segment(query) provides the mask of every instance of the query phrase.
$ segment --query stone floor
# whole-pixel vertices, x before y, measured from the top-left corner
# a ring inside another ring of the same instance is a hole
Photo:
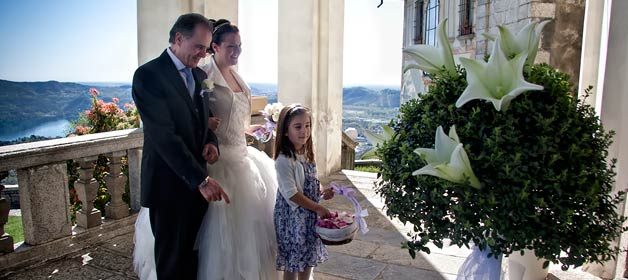
[[[348,244],[339,246],[329,246],[330,260],[315,269],[314,277],[318,280],[355,279],[456,279],[458,270],[471,251],[469,249],[452,246],[439,249],[433,246],[430,254],[418,253],[415,259],[411,258],[406,250],[400,248],[400,243],[406,240],[405,233],[410,229],[402,224],[385,216],[382,211],[383,205],[380,197],[372,189],[377,175],[370,173],[348,171],[343,172],[329,177],[323,180],[324,184],[333,181],[346,185],[353,185],[358,191],[357,197],[362,207],[368,209],[369,215],[366,219],[370,230],[366,235],[357,234],[355,240]],[[97,246],[89,248],[63,258],[38,265],[25,270],[9,274],[6,279],[138,279],[132,268],[133,232],[113,238]],[[331,209],[353,212],[351,203],[343,197],[339,196],[323,203]],[[574,279],[569,276],[551,279]],[[594,277],[578,279],[599,279]]]

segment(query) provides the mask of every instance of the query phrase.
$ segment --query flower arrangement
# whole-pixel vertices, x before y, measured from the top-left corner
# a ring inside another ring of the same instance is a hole
[[[497,257],[526,249],[534,250],[537,257],[546,259],[544,268],[551,262],[561,263],[563,269],[589,262],[603,262],[614,258],[620,249],[612,242],[626,229],[622,225],[626,219],[616,213],[617,205],[624,197],[625,192],[613,193],[615,160],[606,159],[613,132],[605,131],[592,107],[577,99],[567,76],[546,64],[533,65],[541,31],[545,23],[532,22],[516,34],[501,26],[488,61],[460,58],[461,67],[455,64],[443,21],[437,28],[439,47],[419,45],[403,50],[413,61],[406,69],[419,69],[430,74],[431,84],[427,93],[401,106],[399,118],[390,122],[392,132],[382,137],[377,154],[382,159],[381,180],[376,190],[385,200],[388,215],[413,224],[412,239],[405,245],[413,258],[418,249],[429,253],[428,241],[442,248],[444,238],[459,246],[475,245],[489,256]]]
[[[96,97],[101,93],[96,89],[92,87],[89,91],[92,98],[92,105],[90,109],[81,113],[78,120],[74,124],[74,135],[83,135],[93,133],[104,132],[139,127],[139,115],[134,104],[125,104],[124,107],[125,111],[118,107],[119,99],[114,97],[111,102],[106,102]]]
[[[263,126],[263,128],[257,130],[253,133],[253,137],[257,140],[266,143],[272,139],[274,129],[276,128],[276,124],[279,118],[281,111],[285,106],[279,102],[275,102],[277,103],[267,104],[261,112],[263,115],[266,122]]]

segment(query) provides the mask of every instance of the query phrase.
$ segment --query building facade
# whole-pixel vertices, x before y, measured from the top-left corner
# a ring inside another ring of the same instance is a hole
[[[519,30],[531,21],[551,20],[544,29],[536,60],[537,63],[545,62],[570,75],[573,83],[577,86],[579,73],[582,42],[582,34],[586,1],[582,0],[563,1],[559,0],[405,0],[403,47],[419,44],[436,45],[436,27],[442,20],[447,19],[447,33],[452,46],[455,58],[464,57],[469,58],[482,59],[491,52],[492,42],[486,39],[482,33],[497,34],[498,30],[497,26],[502,25],[514,30]],[[420,76],[406,73],[402,93],[402,102],[415,97],[426,90],[427,79],[412,81],[412,77]]]

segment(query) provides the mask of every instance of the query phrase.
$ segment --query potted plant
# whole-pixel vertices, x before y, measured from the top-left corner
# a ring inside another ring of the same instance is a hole
[[[438,27],[439,47],[419,45],[403,51],[415,60],[406,69],[417,68],[428,73],[431,81],[428,92],[401,106],[399,118],[390,122],[393,134],[383,138],[377,153],[382,162],[380,181],[376,191],[385,199],[388,215],[413,224],[414,228],[406,245],[412,258],[419,251],[429,252],[428,241],[442,248],[444,239],[450,239],[452,244],[469,247],[475,245],[489,257],[505,256],[528,249],[544,260],[543,267],[559,262],[563,270],[589,262],[603,262],[614,258],[619,250],[612,242],[626,229],[621,226],[626,219],[616,213],[617,204],[624,199],[624,192],[613,193],[615,160],[606,159],[613,132],[605,131],[592,107],[577,99],[567,76],[546,64],[533,65],[541,31],[545,23],[530,23],[516,35],[501,26],[488,62],[461,58],[462,67],[455,64],[443,21]]]

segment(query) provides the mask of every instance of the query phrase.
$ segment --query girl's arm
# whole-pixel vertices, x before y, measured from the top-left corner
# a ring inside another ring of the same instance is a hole
[[[330,216],[331,214],[329,210],[321,205],[317,203],[306,197],[303,193],[299,192],[296,193],[296,194],[291,197],[290,196],[290,200],[294,202],[300,206],[312,211],[316,212],[318,216],[322,218],[326,218]]]

